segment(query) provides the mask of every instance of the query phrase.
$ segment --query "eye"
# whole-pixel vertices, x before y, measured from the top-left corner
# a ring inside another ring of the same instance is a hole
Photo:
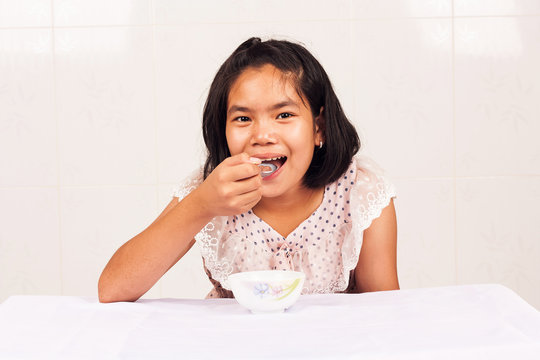
[[[279,114],[277,118],[281,119],[285,119],[290,117],[293,116],[292,114],[288,113],[282,113],[280,114]]]
[[[245,116],[239,116],[232,120],[235,121],[242,122],[246,122],[250,120],[250,118]]]

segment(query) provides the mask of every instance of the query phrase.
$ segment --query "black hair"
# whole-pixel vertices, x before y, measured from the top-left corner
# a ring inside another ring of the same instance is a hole
[[[360,140],[354,127],[346,117],[329,79],[322,66],[307,49],[298,44],[283,40],[272,40],[262,41],[257,37],[252,37],[241,44],[220,67],[210,87],[203,114],[203,136],[208,152],[204,170],[204,179],[226,158],[231,156],[226,139],[226,115],[230,88],[242,72],[248,67],[259,68],[269,63],[286,75],[293,75],[295,88],[302,101],[307,100],[314,119],[321,114],[321,123],[317,124],[322,131],[324,142],[322,148],[315,147],[312,161],[303,179],[304,185],[309,188],[316,188],[324,186],[338,179],[347,169],[354,154],[360,149]],[[324,112],[318,114],[322,106]]]

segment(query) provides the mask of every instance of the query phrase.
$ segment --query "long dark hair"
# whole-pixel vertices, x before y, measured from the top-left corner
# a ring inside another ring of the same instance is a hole
[[[315,147],[312,161],[302,181],[306,187],[317,188],[335,181],[346,171],[354,154],[360,149],[360,142],[357,132],[345,115],[324,69],[308,50],[298,44],[282,40],[272,40],[262,41],[257,37],[252,37],[241,44],[221,66],[212,82],[203,112],[203,136],[208,152],[204,168],[204,179],[225,159],[230,156],[225,134],[228,96],[231,86],[241,73],[248,67],[258,68],[269,63],[285,74],[293,74],[296,90],[302,101],[307,100],[314,118],[319,115],[319,110],[323,107],[323,123],[319,125],[323,132],[324,144],[322,148]]]

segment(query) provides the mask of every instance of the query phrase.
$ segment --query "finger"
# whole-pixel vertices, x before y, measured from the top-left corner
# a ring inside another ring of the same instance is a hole
[[[261,163],[261,159],[253,157],[251,157],[246,153],[245,152],[229,157],[223,161],[227,161],[227,164],[231,166],[247,163],[255,164],[257,165]]]
[[[260,170],[258,166],[251,163],[242,163],[232,166],[227,166],[222,169],[223,173],[222,179],[227,181],[231,181],[235,182],[251,178],[260,174]]]
[[[246,205],[247,208],[250,209],[251,209],[256,206],[259,201],[260,201],[262,197],[259,193],[254,199],[254,200]]]
[[[261,195],[261,191],[257,189],[258,190],[251,191],[247,193],[238,196],[238,203],[242,208],[247,209],[245,208],[250,209],[257,204],[260,200],[262,196]]]
[[[259,189],[262,185],[262,177],[260,176],[253,176],[253,177],[237,181],[233,184],[234,188],[233,187],[235,193],[239,195],[251,192],[252,191]]]
[[[235,166],[236,180],[237,181],[241,181],[255,177],[259,176],[261,172],[260,167],[251,163],[245,163],[247,164],[243,164]]]

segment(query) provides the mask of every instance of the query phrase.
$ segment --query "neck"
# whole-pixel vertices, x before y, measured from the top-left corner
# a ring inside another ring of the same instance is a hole
[[[253,209],[253,210],[259,217],[271,214],[275,215],[280,214],[284,216],[288,216],[288,214],[296,214],[305,212],[309,215],[319,206],[322,201],[324,191],[324,187],[314,189],[308,188],[302,186],[295,191],[290,191],[276,197],[263,197]]]

